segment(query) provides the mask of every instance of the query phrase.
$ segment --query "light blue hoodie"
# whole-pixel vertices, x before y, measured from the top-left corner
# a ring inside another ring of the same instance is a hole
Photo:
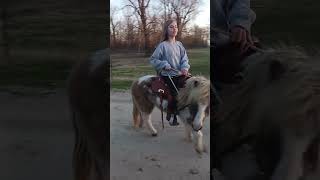
[[[155,68],[158,73],[160,72],[161,75],[165,76],[169,75],[167,74],[168,72],[170,76],[177,76],[178,72],[172,70],[170,71],[162,71],[164,67],[168,66],[169,67],[176,70],[180,71],[183,69],[189,70],[190,66],[188,57],[186,51],[181,42],[177,41],[173,42],[166,41],[162,41],[157,47],[150,59],[150,64]]]

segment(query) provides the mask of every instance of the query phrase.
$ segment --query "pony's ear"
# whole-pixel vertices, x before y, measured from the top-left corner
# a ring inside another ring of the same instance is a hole
[[[285,74],[286,69],[285,65],[280,62],[281,61],[276,60],[272,60],[270,63],[269,71],[270,73],[270,79],[271,81],[279,79],[283,74],[284,72]]]
[[[194,82],[194,87],[198,87],[199,83],[196,79]]]

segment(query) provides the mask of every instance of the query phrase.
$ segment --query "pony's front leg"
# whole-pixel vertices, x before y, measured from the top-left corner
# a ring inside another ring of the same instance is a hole
[[[195,141],[195,150],[199,153],[206,152],[205,145],[204,147],[203,140],[203,134],[201,130],[197,131],[192,131],[195,138],[194,137]]]
[[[151,119],[151,113],[148,113],[142,112],[141,115],[144,121],[145,123],[146,121],[146,125],[151,132],[152,136],[157,136],[157,130],[153,127]]]
[[[185,140],[188,142],[192,142],[192,129],[191,125],[185,122],[184,121],[185,131]]]
[[[317,153],[316,157],[317,157],[315,166],[316,166],[310,174],[308,174],[307,178],[304,179],[307,180],[318,180],[320,176],[320,144],[318,141],[316,145],[315,144],[313,148],[316,148],[317,152],[315,153]]]
[[[299,180],[303,174],[303,154],[306,150],[311,138],[307,135],[299,137],[295,135],[289,134],[287,134],[284,138],[284,142],[282,156],[280,161],[272,176],[272,180]]]

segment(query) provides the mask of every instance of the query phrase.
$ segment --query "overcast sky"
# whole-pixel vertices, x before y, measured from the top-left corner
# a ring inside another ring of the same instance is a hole
[[[193,23],[198,25],[202,27],[205,26],[209,26],[210,24],[210,0],[201,0],[201,4],[199,8],[200,13],[197,15],[195,19],[191,22],[189,23],[193,24]],[[126,5],[128,1],[126,0],[111,0],[110,5],[112,7],[114,6],[119,7],[123,7],[125,3]]]

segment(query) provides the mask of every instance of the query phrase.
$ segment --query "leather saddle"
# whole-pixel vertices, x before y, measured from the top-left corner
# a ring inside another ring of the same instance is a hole
[[[160,99],[160,101],[161,105],[163,100],[167,100],[168,102],[168,107],[171,107],[171,105],[175,99],[174,99],[175,97],[173,95],[169,85],[167,85],[165,81],[161,76],[156,76],[158,77],[153,77],[151,80],[151,86],[150,88],[153,93],[157,95]],[[185,86],[185,83],[187,79],[191,77],[191,75],[189,76],[181,76],[179,80],[176,85],[177,88],[181,88]],[[173,111],[172,109],[168,109],[169,112]]]
[[[157,95],[160,99],[160,100],[161,105],[163,100],[168,100],[168,104],[171,104],[174,99],[174,98],[171,93],[170,88],[160,76],[159,76],[157,77],[152,78],[151,83],[151,87],[150,87],[153,93]]]

